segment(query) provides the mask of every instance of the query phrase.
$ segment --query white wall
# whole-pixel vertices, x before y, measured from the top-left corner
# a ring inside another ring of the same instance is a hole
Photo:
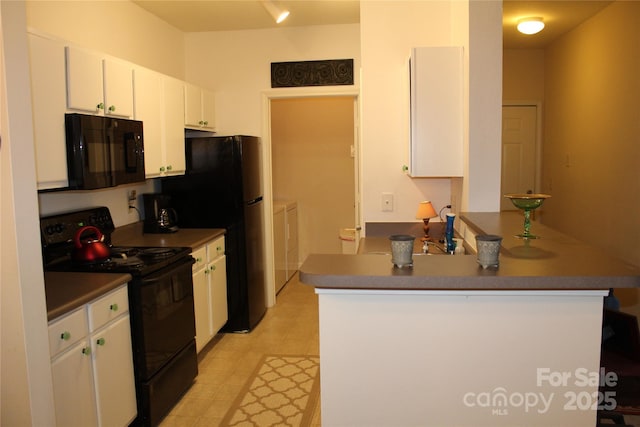
[[[354,59],[355,88],[359,86],[360,52],[359,25],[349,24],[260,30],[190,33],[185,35],[186,69],[186,80],[201,86],[214,90],[216,97],[216,111],[217,133],[222,134],[244,134],[262,136],[263,118],[261,92],[271,91],[270,76],[270,63],[277,62],[334,59]],[[291,92],[292,89],[282,88],[273,91],[283,93]]]
[[[500,211],[501,167],[501,140],[502,90],[502,2],[494,0],[469,1],[469,23],[468,27],[469,47],[468,67],[469,85],[468,101],[469,99],[469,132],[468,168],[463,185],[461,211],[485,212]]]
[[[0,176],[0,236],[0,314],[1,340],[0,345],[1,411],[0,426],[42,426],[54,424],[53,400],[43,273],[41,266],[35,174],[33,135],[31,123],[31,105],[24,3],[16,2],[0,2],[0,111],[1,115]]]
[[[411,47],[452,45],[452,7],[450,1],[367,1],[361,3],[361,15],[362,83],[361,87],[362,103],[362,136],[363,214],[365,222],[416,222],[415,215],[419,201],[430,199],[437,210],[450,203],[450,179],[410,179],[401,168],[408,162],[409,137],[408,61]],[[381,195],[384,191],[394,195],[394,210],[390,212],[381,212]]]

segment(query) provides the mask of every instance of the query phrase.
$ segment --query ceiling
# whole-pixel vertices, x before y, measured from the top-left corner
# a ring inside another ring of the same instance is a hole
[[[264,1],[246,0],[132,0],[139,6],[184,32],[225,31],[315,25],[359,23],[359,0],[273,0],[276,5],[291,12],[289,18],[281,24],[276,24],[263,5]],[[503,5],[503,47],[508,48],[542,48],[561,35],[572,29],[607,6],[612,1],[580,0],[552,0],[540,1],[518,0],[504,0]],[[522,35],[515,30],[516,20],[529,16],[541,16],[547,25],[541,33],[531,36]]]

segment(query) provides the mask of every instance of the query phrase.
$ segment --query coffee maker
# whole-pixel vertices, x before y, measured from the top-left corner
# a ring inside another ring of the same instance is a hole
[[[176,212],[171,206],[171,200],[170,196],[163,194],[143,194],[143,198],[145,213],[145,218],[143,230],[146,233],[158,234],[161,233],[172,233],[178,231],[177,222],[177,216]]]

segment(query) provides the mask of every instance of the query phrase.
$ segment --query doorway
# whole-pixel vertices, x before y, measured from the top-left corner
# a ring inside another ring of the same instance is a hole
[[[355,228],[356,214],[356,128],[354,124],[356,103],[353,96],[328,96],[324,97],[304,97],[272,99],[270,103],[271,119],[271,137],[272,192],[273,200],[285,200],[298,202],[298,242],[299,264],[311,253],[341,253],[341,243],[338,237],[341,228]]]
[[[536,192],[539,187],[540,165],[539,140],[539,107],[535,105],[503,105],[502,112],[502,159],[501,194]],[[501,197],[501,211],[516,209],[508,199]]]

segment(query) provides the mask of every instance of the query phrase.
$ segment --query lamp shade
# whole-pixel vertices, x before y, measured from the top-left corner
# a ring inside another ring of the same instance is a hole
[[[525,18],[518,20],[517,27],[518,31],[524,34],[530,35],[535,34],[539,32],[543,29],[545,25],[541,17],[528,17],[530,18]]]
[[[431,202],[429,201],[423,201],[419,203],[418,210],[416,214],[416,219],[427,219],[432,218],[438,216]]]

